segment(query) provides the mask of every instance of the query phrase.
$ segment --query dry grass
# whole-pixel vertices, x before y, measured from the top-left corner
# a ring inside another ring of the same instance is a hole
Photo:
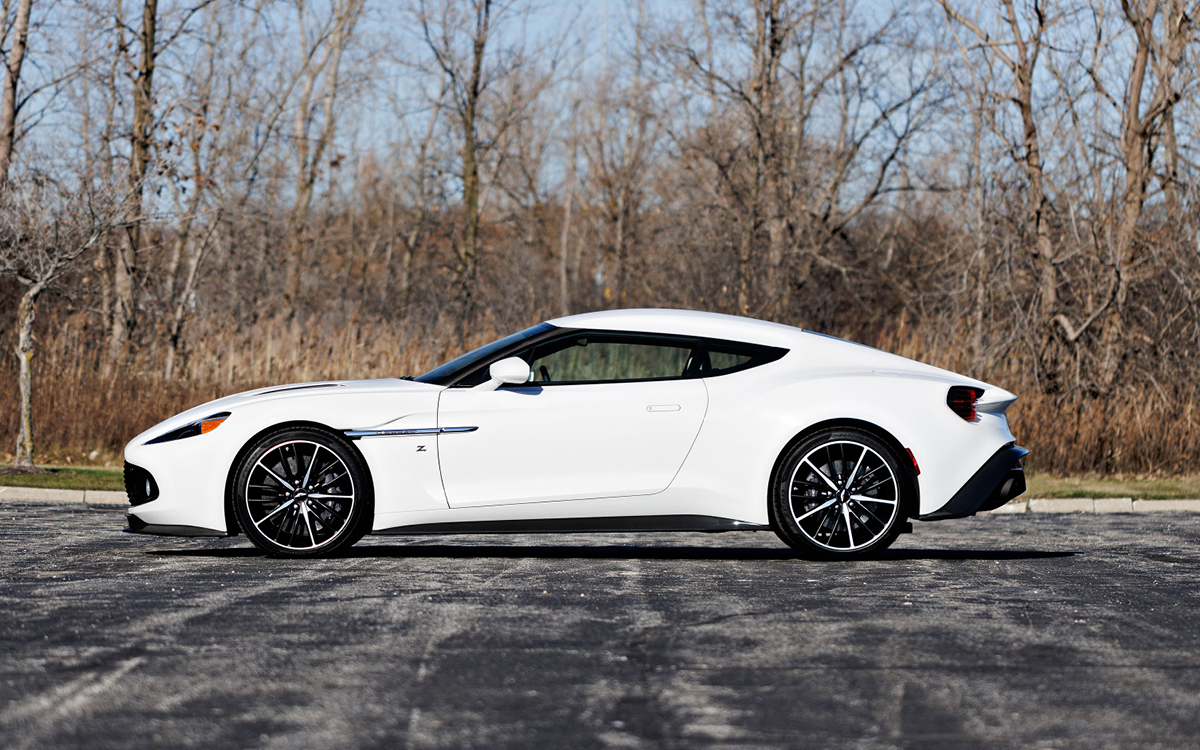
[[[136,434],[171,415],[202,402],[244,390],[274,384],[344,378],[394,377],[422,372],[460,351],[453,336],[418,336],[380,326],[370,328],[265,323],[243,332],[214,331],[198,336],[177,378],[169,382],[161,376],[161,352],[142,350],[120,376],[107,380],[100,373],[99,348],[68,326],[43,342],[35,362],[35,432],[38,462],[71,465],[118,464],[123,445]],[[1076,394],[1064,397],[1042,394],[1016,364],[1002,371],[974,372],[962,357],[928,350],[917,335],[895,330],[872,343],[890,351],[983,378],[1017,392],[1021,399],[1010,413],[1014,434],[1032,453],[1027,465],[1033,475],[1123,474],[1146,477],[1193,474],[1200,463],[1200,427],[1191,397],[1172,397],[1157,390],[1122,390],[1107,398],[1089,398]],[[16,404],[12,356],[0,362],[0,404]],[[11,406],[0,412],[0,435],[15,436],[17,415]],[[479,330],[466,344],[469,349],[509,330]]]
[[[234,393],[275,384],[336,379],[397,377],[418,374],[459,353],[453,336],[417,338],[377,327],[368,332],[353,324],[344,329],[311,327],[303,329],[293,324],[265,324],[245,332],[218,331],[199,338],[177,377],[168,382],[162,375],[162,353],[152,350],[141,351],[118,376],[107,380],[102,373],[100,349],[67,326],[40,344],[34,367],[35,458],[39,462],[71,465],[116,464],[126,441],[169,416],[206,401]],[[17,404],[15,370],[11,356],[0,359],[0,404]],[[0,435],[15,437],[17,422],[15,407],[0,411]],[[470,338],[468,349],[495,338],[490,331]],[[11,461],[11,446],[1,454]]]
[[[1103,498],[1126,497],[1137,499],[1189,499],[1200,498],[1200,475],[1173,477],[1146,477],[1106,476],[1062,477],[1043,474],[1028,475],[1028,487],[1025,498]]]

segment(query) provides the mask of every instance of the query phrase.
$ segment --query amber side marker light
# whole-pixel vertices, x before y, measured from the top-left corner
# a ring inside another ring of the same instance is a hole
[[[221,425],[228,417],[219,417],[201,422],[200,429],[200,434],[206,434],[212,431]]]

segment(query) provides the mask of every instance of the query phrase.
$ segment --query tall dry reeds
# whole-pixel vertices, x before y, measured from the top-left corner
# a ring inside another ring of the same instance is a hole
[[[244,330],[212,326],[196,335],[183,365],[169,381],[163,374],[164,351],[150,347],[140,352],[116,378],[103,376],[103,347],[91,330],[72,324],[87,320],[77,315],[41,341],[43,354],[34,360],[35,444],[39,461],[78,461],[96,451],[98,461],[114,462],[126,441],[165,418],[203,402],[234,393],[275,384],[340,379],[386,378],[420,374],[458,353],[456,337],[417,337],[381,326],[364,327],[354,323],[344,326],[269,321]],[[0,405],[15,403],[15,368],[10,355],[0,359]],[[0,434],[15,433],[17,413],[7,408],[0,410]],[[478,331],[466,340],[468,349],[495,338],[494,331]],[[12,451],[5,445],[0,454]]]
[[[417,335],[385,326],[319,324],[271,321],[243,330],[215,328],[199,333],[176,377],[168,382],[162,375],[162,353],[146,348],[126,374],[107,380],[101,374],[102,347],[89,330],[68,324],[51,333],[35,366],[36,445],[40,462],[119,462],[122,446],[137,433],[184,409],[221,396],[268,385],[334,379],[379,378],[418,374],[461,352],[454,334]],[[887,328],[868,343],[901,355],[983,378],[1017,392],[1021,399],[1009,414],[1014,434],[1032,453],[1027,465],[1031,471],[1061,474],[1094,473],[1171,474],[1194,472],[1195,457],[1200,455],[1200,424],[1193,384],[1185,380],[1168,389],[1156,384],[1121,389],[1101,400],[1076,391],[1058,395],[1043,393],[1017,360],[976,373],[964,351],[934,347],[909,326]],[[0,359],[0,404],[15,401],[12,356]],[[474,331],[462,347],[469,348],[510,332],[494,325]],[[0,410],[0,434],[15,434],[15,410]]]

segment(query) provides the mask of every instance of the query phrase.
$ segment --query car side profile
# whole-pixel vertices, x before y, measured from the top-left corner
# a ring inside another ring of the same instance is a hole
[[[878,554],[912,526],[910,521],[958,518],[1000,506],[1025,490],[1020,461],[1027,452],[1016,445],[1004,414],[1017,396],[996,386],[858,344],[784,325],[728,315],[674,310],[615,310],[569,316],[545,322],[481,347],[418,377],[286,385],[229,396],[186,411],[138,435],[125,448],[129,532],[201,537],[243,534],[272,556],[313,557],[340,553],[368,533],[397,535],[595,531],[701,531],[770,530],[807,558],[849,559]]]

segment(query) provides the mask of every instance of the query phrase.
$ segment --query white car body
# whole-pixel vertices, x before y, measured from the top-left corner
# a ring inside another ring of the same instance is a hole
[[[1009,470],[1024,451],[1015,447],[1004,412],[1017,397],[999,387],[861,345],[783,325],[727,315],[671,310],[619,310],[576,315],[549,321],[556,328],[648,333],[707,338],[787,349],[779,360],[714,377],[533,388],[458,388],[399,379],[345,381],[266,388],[230,396],[190,409],[140,434],[125,447],[126,462],[149,472],[157,486],[156,498],[130,509],[130,530],[189,536],[221,536],[231,532],[230,485],[240,451],[260,434],[282,425],[315,425],[350,436],[369,469],[374,497],[373,533],[469,530],[566,530],[571,519],[634,519],[678,518],[697,519],[694,528],[714,530],[768,528],[768,491],[776,461],[796,437],[824,423],[862,424],[889,436],[919,464],[919,507],[910,514],[924,519],[969,515],[995,486],[990,477]],[[946,406],[949,386],[982,388],[976,419],[968,422]],[[184,439],[150,444],[151,440],[217,412],[230,414],[217,430]],[[948,507],[991,464],[986,487],[973,489],[973,498]]]

